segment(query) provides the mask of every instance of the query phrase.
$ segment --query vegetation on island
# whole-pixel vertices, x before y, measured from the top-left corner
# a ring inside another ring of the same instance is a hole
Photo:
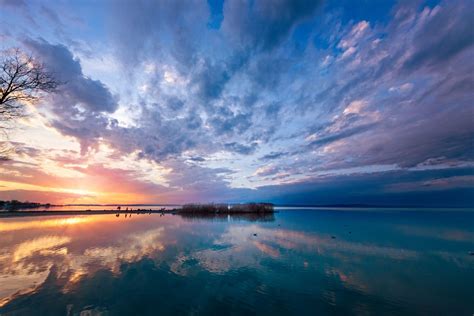
[[[179,213],[198,213],[221,214],[230,214],[253,213],[274,213],[274,205],[271,203],[246,203],[244,204],[187,204],[183,205],[181,209],[178,210]]]

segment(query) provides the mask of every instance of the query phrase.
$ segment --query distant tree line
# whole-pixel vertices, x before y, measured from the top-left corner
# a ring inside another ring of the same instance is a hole
[[[27,201],[23,202],[17,200],[13,200],[7,201],[0,200],[0,209],[6,210],[8,211],[12,211],[20,209],[31,208],[35,208],[44,207],[48,208],[52,205],[50,203],[42,204],[43,203],[31,202]]]

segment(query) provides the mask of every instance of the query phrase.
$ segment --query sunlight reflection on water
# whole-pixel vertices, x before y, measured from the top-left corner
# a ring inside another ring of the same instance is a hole
[[[351,211],[340,212],[325,210],[285,210],[269,217],[182,217],[177,215],[135,214],[131,217],[108,215],[84,215],[7,218],[0,219],[0,314],[12,312],[35,315],[78,314],[82,311],[90,313],[133,314],[247,313],[311,314],[346,313],[393,314],[403,313],[468,314],[474,310],[469,286],[474,280],[474,257],[468,254],[474,247],[474,217],[473,213],[441,212],[384,213]]]

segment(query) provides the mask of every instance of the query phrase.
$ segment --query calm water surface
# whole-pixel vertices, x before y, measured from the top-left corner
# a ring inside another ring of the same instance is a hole
[[[265,218],[249,217],[193,218],[176,215],[142,214],[129,217],[110,215],[87,215],[49,216],[0,219],[0,315],[153,315],[164,314],[179,315],[200,314],[223,315],[231,314],[292,315],[356,314],[365,315],[472,315],[474,311],[474,256],[468,254],[474,250],[474,213],[454,211],[384,211],[354,210],[350,211],[286,209]]]

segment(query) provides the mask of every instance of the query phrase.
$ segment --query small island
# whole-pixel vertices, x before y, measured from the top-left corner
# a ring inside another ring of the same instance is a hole
[[[254,213],[274,213],[274,205],[271,203],[245,203],[243,204],[187,204],[183,205],[181,209],[177,209],[178,213],[215,214],[231,214]]]
[[[16,211],[22,209],[27,209],[44,208],[48,208],[52,206],[56,206],[49,203],[44,204],[35,202],[31,202],[27,201],[23,202],[17,200],[13,200],[7,201],[0,200],[0,211]]]

